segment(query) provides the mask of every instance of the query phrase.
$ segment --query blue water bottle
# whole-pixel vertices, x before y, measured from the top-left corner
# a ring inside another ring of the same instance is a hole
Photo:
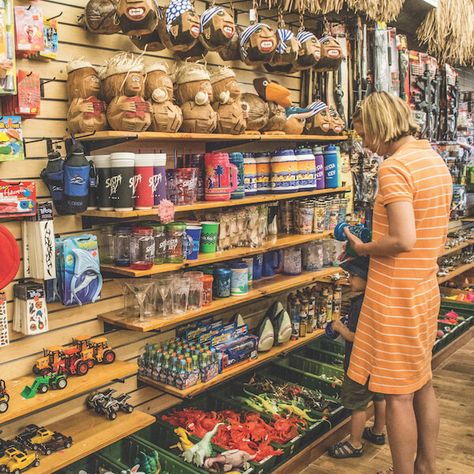
[[[90,165],[84,154],[84,149],[80,143],[75,143],[72,147],[64,163],[63,168],[65,210],[69,213],[73,214],[83,212],[87,209],[89,193],[90,173]]]
[[[325,148],[324,154],[324,160],[325,180],[325,184],[326,188],[337,188],[339,180],[338,160],[337,147],[334,145],[330,145]]]

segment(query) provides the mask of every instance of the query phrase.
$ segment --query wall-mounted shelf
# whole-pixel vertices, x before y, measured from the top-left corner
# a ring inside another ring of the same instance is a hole
[[[40,456],[40,466],[27,471],[31,474],[51,474],[105,447],[150,425],[157,421],[154,416],[136,410],[130,414],[119,413],[118,417],[113,421],[109,421],[105,417],[97,415],[89,411],[79,413],[49,425],[45,419],[44,425],[50,429],[72,437],[74,442],[71,447],[62,451],[54,453],[48,456]]]
[[[270,194],[251,196],[241,199],[226,201],[209,201],[199,202],[189,205],[175,206],[175,214],[180,214],[188,212],[209,210],[256,204],[307,197],[312,197],[321,195],[343,193],[348,192],[352,189],[348,186],[344,187],[332,188],[295,193],[275,194]],[[131,219],[139,217],[153,216],[157,216],[157,209],[150,209],[148,210],[120,211],[112,211],[90,210],[83,213],[82,216],[87,218],[114,219]]]
[[[295,246],[326,238],[332,236],[332,231],[327,231],[317,234],[307,234],[303,235],[297,234],[285,235],[275,238],[266,240],[263,246],[258,248],[246,247],[239,247],[220,252],[206,254],[200,253],[198,260],[188,260],[182,263],[172,264],[165,264],[155,265],[151,268],[147,270],[135,270],[128,267],[123,267],[111,265],[101,265],[101,271],[124,275],[130,277],[141,277],[159,274],[204,265],[241,258],[256,255],[268,251],[281,249]]]
[[[87,375],[83,376],[74,376],[68,377],[68,384],[66,388],[62,390],[50,390],[44,394],[37,394],[34,398],[27,400],[23,399],[20,394],[25,386],[31,386],[35,379],[34,375],[28,376],[6,381],[7,392],[10,396],[9,409],[4,413],[0,415],[0,425],[6,422],[67,400],[100,387],[106,385],[116,379],[121,379],[136,374],[137,368],[135,363],[120,361],[118,360],[109,365],[103,365],[99,364],[89,371]]]
[[[297,276],[278,275],[274,277],[255,282],[247,295],[240,297],[232,297],[217,299],[213,301],[210,305],[194,311],[190,311],[182,315],[178,315],[167,318],[163,317],[153,317],[147,318],[143,321],[139,321],[137,316],[131,317],[124,317],[119,310],[99,315],[98,318],[107,323],[130,330],[143,332],[154,331],[160,331],[193,321],[201,317],[218,311],[225,310],[244,304],[248,302],[281,292],[320,281],[340,272],[339,267],[329,267],[313,272],[306,272]]]
[[[473,268],[474,268],[474,262],[470,262],[472,263],[465,264],[458,267],[454,269],[447,275],[442,277],[438,277],[438,283],[441,284],[450,280],[460,275]]]
[[[137,132],[115,131],[99,131],[91,134],[77,135],[75,139],[84,143],[88,152],[132,141],[148,142],[153,143],[168,143],[172,142],[183,143],[205,143],[206,147],[209,151],[221,148],[227,148],[244,144],[257,142],[274,143],[330,143],[348,140],[348,135],[269,135],[257,133],[246,133],[238,135],[226,134],[177,133],[155,132]],[[70,144],[70,137],[65,137],[66,145]]]
[[[213,379],[208,382],[198,384],[185,390],[181,390],[169,385],[158,382],[150,378],[142,376],[138,376],[139,380],[151,386],[180,398],[192,398],[219,384],[255,368],[270,360],[294,350],[307,344],[322,336],[325,330],[316,330],[316,331],[304,337],[294,341],[290,341],[283,345],[274,347],[269,351],[264,353],[260,353],[257,359],[251,360],[235,365],[224,371]]]

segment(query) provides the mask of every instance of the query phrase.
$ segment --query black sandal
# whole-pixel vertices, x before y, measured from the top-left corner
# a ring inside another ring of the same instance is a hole
[[[332,457],[338,459],[342,459],[355,457],[359,457],[363,455],[363,448],[354,448],[349,441],[343,441],[331,446],[328,450],[328,454]]]
[[[376,434],[373,432],[373,428],[369,427],[366,427],[363,432],[363,436],[362,437],[366,440],[374,444],[379,445],[384,445],[385,443],[385,434]]]

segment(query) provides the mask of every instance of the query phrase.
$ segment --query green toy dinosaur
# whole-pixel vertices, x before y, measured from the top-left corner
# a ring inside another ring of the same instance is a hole
[[[214,429],[206,433],[201,440],[190,448],[185,450],[182,455],[185,461],[189,463],[194,463],[198,467],[202,467],[206,458],[212,457],[212,447],[211,443],[212,439],[216,434],[219,427],[224,423],[217,423],[214,428]]]
[[[278,403],[279,408],[295,415],[300,418],[304,419],[310,422],[314,422],[319,421],[316,419],[312,419],[308,414],[309,410],[304,410],[298,407],[294,404],[293,403],[289,404]]]

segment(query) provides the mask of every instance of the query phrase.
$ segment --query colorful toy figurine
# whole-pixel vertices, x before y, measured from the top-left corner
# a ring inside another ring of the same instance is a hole
[[[198,467],[203,467],[205,459],[212,457],[212,447],[211,442],[213,437],[216,435],[219,428],[224,423],[217,423],[213,429],[205,434],[199,442],[195,444],[191,447],[183,452],[182,456],[186,462],[195,464]]]
[[[229,68],[225,67],[219,69],[216,73],[211,76],[211,82],[213,89],[213,94],[214,100],[213,107],[217,114],[217,133],[239,134],[244,132],[246,127],[246,121],[241,101],[241,91],[236,79],[235,73]]]
[[[182,112],[179,106],[174,103],[174,92],[173,83],[168,73],[168,69],[164,63],[156,62],[145,69],[146,76],[145,87],[145,98],[151,102],[153,111],[152,122],[150,130],[159,132],[177,132],[183,122]]]
[[[261,64],[271,62],[274,53],[278,43],[276,34],[270,26],[264,23],[256,23],[247,27],[242,33],[240,39],[240,52],[242,61],[249,65]]]
[[[225,451],[212,458],[207,458],[204,463],[204,467],[211,472],[227,473],[236,469],[247,471],[250,467],[249,462],[255,459],[256,455],[253,455],[241,450],[234,449],[232,450]]]
[[[194,133],[211,133],[217,128],[217,114],[211,105],[213,98],[213,92],[209,74],[206,68],[200,64],[186,63],[181,66],[177,73],[177,98],[180,104],[183,115],[183,123],[180,131]]]
[[[8,410],[9,406],[9,400],[10,398],[7,392],[6,388],[6,384],[4,380],[0,378],[0,414],[4,413]]]
[[[103,130],[107,127],[106,113],[106,104],[98,98],[101,88],[101,84],[97,70],[88,62],[82,59],[76,59],[68,63],[67,68],[68,75],[67,82],[67,90],[70,103],[67,116],[67,123],[69,132],[73,134],[82,133],[90,133]]]
[[[171,0],[158,24],[158,30],[162,43],[170,50],[175,52],[180,51],[184,52],[189,51],[196,45],[200,34],[200,17],[196,12],[192,3],[188,0]]]
[[[140,58],[128,53],[119,53],[109,59],[101,75],[102,81],[102,92],[107,104],[107,119],[112,129],[122,131],[133,131],[137,132],[147,130],[151,124],[152,118],[152,107],[150,103],[144,99],[144,83],[145,79],[144,72],[143,60]]]
[[[45,375],[36,377],[36,378],[31,387],[27,386],[22,390],[21,395],[24,399],[30,399],[34,397],[37,393],[46,393],[50,389],[65,389],[67,386],[67,379],[64,374],[56,373],[52,373]]]
[[[205,10],[200,19],[201,29],[201,34],[199,38],[201,42],[208,51],[219,51],[227,47],[230,43],[236,31],[234,20],[231,14],[224,8],[220,6],[213,6]]]
[[[183,452],[193,447],[194,445],[189,439],[189,432],[184,429],[185,428],[179,427],[174,430],[174,433],[178,436],[179,440],[176,445],[170,446],[170,449],[177,448],[182,452]]]
[[[88,396],[86,403],[89,408],[94,410],[97,414],[105,416],[109,420],[111,421],[116,419],[119,411],[129,414],[133,412],[134,408],[128,401],[130,399],[130,395],[125,393],[115,396],[112,395],[116,392],[114,389],[108,389],[102,392],[95,392]]]

